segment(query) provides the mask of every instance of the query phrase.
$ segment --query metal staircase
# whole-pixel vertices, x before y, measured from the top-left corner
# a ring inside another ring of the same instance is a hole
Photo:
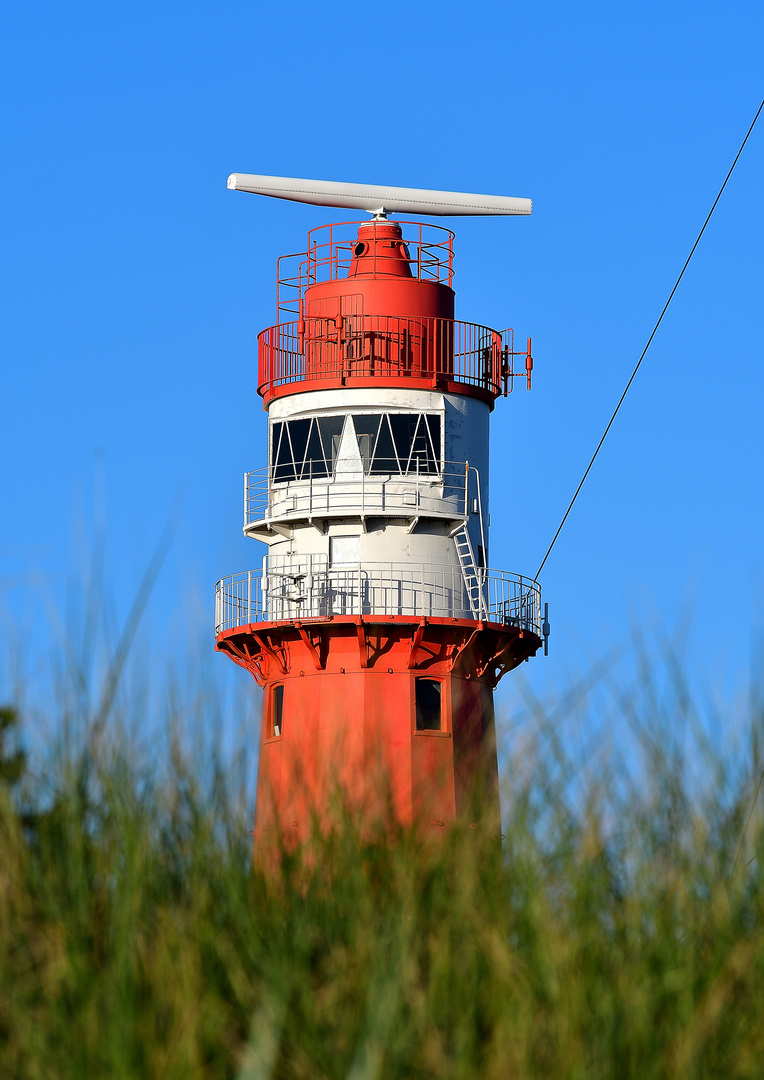
[[[455,544],[470,610],[473,617],[477,619],[488,619],[488,611],[483,588],[483,571],[476,567],[474,556],[466,521],[463,521],[452,534]]]

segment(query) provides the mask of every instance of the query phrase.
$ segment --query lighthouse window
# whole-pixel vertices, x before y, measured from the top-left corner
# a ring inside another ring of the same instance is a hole
[[[268,700],[268,705],[266,721],[266,738],[280,738],[283,732],[283,714],[284,684],[279,684],[270,688]]]
[[[407,472],[419,418],[419,414],[391,414],[389,418],[397,455],[400,463],[400,472]]]
[[[287,430],[287,425],[283,423],[274,423],[272,427],[272,453],[271,457],[274,480],[279,481],[294,479],[294,465]]]
[[[333,473],[339,449],[345,420],[345,416],[320,417],[316,422],[320,434],[323,451],[323,461],[326,471],[320,474],[325,476]],[[314,463],[314,471],[316,465],[321,463]],[[319,475],[315,470],[313,475]]]
[[[441,456],[441,419],[439,415],[435,414],[425,414],[429,438],[432,446],[435,462],[439,464]]]
[[[312,421],[308,419],[299,419],[288,422],[287,428],[292,450],[292,455],[298,477],[302,471],[302,467],[305,460],[308,442]]]
[[[364,473],[370,475],[403,474],[436,475],[440,473],[441,453],[441,414],[419,413],[358,413],[351,416]],[[346,417],[337,415],[272,422],[271,428],[271,456],[272,478],[275,483],[330,477],[334,475]]]
[[[273,473],[273,481],[278,483],[311,478],[324,478],[333,474],[345,418],[341,416],[275,421],[271,424],[271,461]]]
[[[380,424],[378,434],[373,453],[373,459],[368,470],[370,474],[375,475],[390,473],[398,473],[400,469],[387,417],[384,417],[384,422]]]
[[[362,414],[353,416],[353,420],[360,454],[364,470],[368,475],[380,426],[381,415]]]
[[[428,475],[438,474],[440,470],[441,444],[440,433],[440,415],[392,413],[381,416],[371,464],[368,470],[371,474],[399,473],[404,474],[412,472]]]
[[[311,425],[305,458],[305,463],[303,469],[303,476],[323,477],[327,475],[328,469],[318,424],[315,420]]]
[[[416,678],[415,683],[416,731],[438,731],[443,730],[442,714],[443,706],[442,682],[438,680],[425,678]]]

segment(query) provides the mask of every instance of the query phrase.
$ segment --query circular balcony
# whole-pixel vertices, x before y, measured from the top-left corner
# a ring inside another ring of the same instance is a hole
[[[475,600],[458,565],[448,564],[404,562],[349,564],[328,567],[325,556],[302,556],[293,567],[287,568],[283,562],[265,563],[264,568],[233,575],[216,584],[215,635],[243,626],[260,623],[331,619],[337,616],[370,616],[375,618],[426,617],[482,620],[513,627],[541,635],[540,586],[532,579],[495,570],[479,570],[480,596]]]
[[[244,534],[255,536],[272,533],[272,523],[293,524],[304,522],[312,524],[336,517],[358,517],[362,521],[375,517],[400,518],[412,521],[422,518],[456,521],[466,519],[470,511],[470,492],[478,491],[474,483],[470,486],[470,467],[468,462],[449,462],[435,475],[420,471],[401,474],[371,475],[362,469],[348,476],[340,472],[328,475],[325,467],[313,475],[313,462],[309,461],[299,479],[279,480],[276,475],[278,468],[268,467],[244,475]]]
[[[476,396],[492,404],[496,397],[509,391],[515,373],[512,368],[513,348],[511,331],[500,332],[481,325],[434,317],[401,317],[355,314],[341,314],[325,317],[307,317],[269,327],[259,335],[259,361],[258,392],[267,404],[274,397],[316,389],[378,385],[404,386],[413,389],[434,389]]]

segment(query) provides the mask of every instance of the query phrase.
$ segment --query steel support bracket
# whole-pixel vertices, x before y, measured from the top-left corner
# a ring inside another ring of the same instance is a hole
[[[456,645],[453,650],[449,658],[448,665],[448,670],[452,671],[460,658],[473,642],[476,637],[484,628],[482,621],[472,632],[465,642],[460,646]]]
[[[299,634],[301,639],[308,650],[313,660],[316,670],[323,670],[325,665],[321,660],[319,652],[300,622],[294,624]]]
[[[416,656],[424,634],[427,624],[427,620],[423,618],[418,625],[412,640],[409,658],[407,666],[409,670],[415,669],[416,661]]]
[[[367,644],[366,637],[366,627],[361,619],[356,625],[357,637],[358,641],[360,666],[364,670],[368,668]]]
[[[282,674],[288,674],[288,669],[283,659],[270,645],[263,641],[260,635],[253,631],[252,634],[264,654],[274,661],[278,666]]]
[[[253,656],[246,647],[246,642],[240,648],[230,639],[225,639],[222,645],[217,645],[218,651],[224,652],[236,663],[250,672],[260,687],[264,687],[267,677],[267,667],[263,671],[263,659],[267,660],[262,653],[258,656]]]
[[[292,527],[283,525],[275,522],[271,522],[270,527],[272,531],[286,539],[293,539],[293,531]]]
[[[477,666],[477,673],[480,678],[491,668],[495,668],[506,663],[502,659],[506,654],[511,652],[513,645],[517,639],[512,639],[499,647],[494,649],[490,656],[481,664]]]

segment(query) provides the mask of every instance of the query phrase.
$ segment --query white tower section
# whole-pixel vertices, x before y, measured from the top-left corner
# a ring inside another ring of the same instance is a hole
[[[246,534],[268,543],[266,562],[272,618],[317,617],[330,607],[336,614],[423,614],[464,618],[488,618],[487,597],[483,584],[488,563],[488,461],[489,405],[479,399],[441,392],[398,388],[346,388],[308,392],[274,400],[269,407],[269,467],[246,476]],[[313,587],[318,578],[322,583],[317,593]]]
[[[219,627],[254,614],[270,621],[314,619],[345,615],[403,616],[517,620],[538,629],[538,591],[534,583],[489,569],[489,424],[495,398],[513,387],[513,333],[454,320],[453,233],[440,227],[390,222],[380,211],[371,222],[326,226],[310,231],[306,253],[278,260],[278,322],[259,337],[259,386],[268,414],[268,466],[245,474],[244,533],[268,545],[260,571],[235,578],[220,599]],[[505,200],[526,207],[471,212],[527,212],[528,200]],[[531,357],[529,341],[523,374],[530,384]],[[451,193],[423,192],[431,204],[436,196],[455,198]],[[271,178],[280,193],[286,190],[280,178]],[[235,173],[228,186],[242,186]]]

